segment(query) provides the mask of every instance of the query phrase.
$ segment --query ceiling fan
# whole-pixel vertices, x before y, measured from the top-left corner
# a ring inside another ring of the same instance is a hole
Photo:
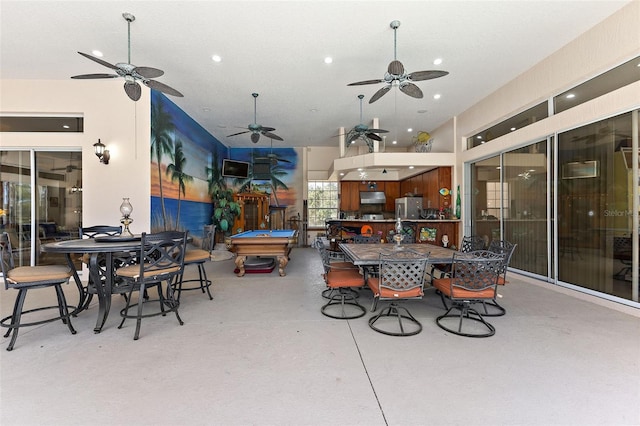
[[[278,155],[273,153],[273,140],[274,139],[270,138],[271,144],[270,148],[270,152],[265,156],[259,157],[255,157],[254,161],[255,160],[259,162],[269,162],[274,166],[278,164],[278,162],[291,163],[291,161],[284,158],[279,157]]]
[[[407,73],[402,63],[398,61],[396,56],[397,50],[396,33],[397,29],[400,25],[400,21],[395,20],[390,23],[390,27],[394,30],[394,59],[389,65],[383,79],[367,80],[348,84],[348,86],[366,85],[370,84],[385,83],[385,86],[377,91],[370,99],[369,103],[375,102],[388,92],[394,86],[398,86],[403,93],[415,98],[422,98],[423,94],[419,87],[412,82],[438,78],[448,75],[447,71],[432,70]]]
[[[73,79],[100,79],[124,77],[125,81],[124,85],[124,89],[129,98],[135,101],[139,100],[141,96],[141,87],[138,82],[139,80],[148,87],[173,96],[179,97],[183,97],[183,94],[167,85],[152,79],[164,75],[163,71],[155,68],[142,66],[138,67],[131,64],[131,48],[130,25],[135,19],[134,15],[125,12],[122,15],[127,22],[128,30],[128,63],[117,63],[113,65],[101,59],[85,53],[77,52],[81,55],[106,67],[114,70],[116,74],[106,74],[102,73],[96,74],[88,74],[72,76]]]
[[[258,93],[252,93],[254,100],[254,123],[247,126],[247,130],[226,136],[231,137],[236,136],[242,134],[251,132],[251,141],[256,144],[260,138],[260,134],[273,139],[281,141],[284,139],[270,132],[276,130],[275,128],[263,126],[257,123],[257,101]]]
[[[363,124],[362,107],[362,101],[365,95],[359,94],[358,97],[360,101],[360,124],[356,125],[352,129],[348,131],[347,136],[346,142],[348,147],[353,143],[360,138],[366,142],[370,152],[373,152],[373,144],[372,139],[378,141],[382,141],[382,138],[376,133],[388,133],[388,130],[380,129],[370,129],[367,125]]]
[[[72,163],[72,158],[70,158],[69,163],[68,165],[61,167],[55,167],[49,170],[54,171],[65,171],[66,173],[70,173],[74,171],[75,170],[82,170],[82,168],[73,164]],[[72,155],[69,156],[72,157]]]

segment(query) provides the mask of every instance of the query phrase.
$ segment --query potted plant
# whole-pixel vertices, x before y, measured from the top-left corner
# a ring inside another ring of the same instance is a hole
[[[219,188],[213,192],[212,197],[214,207],[212,219],[213,223],[216,227],[224,236],[228,236],[231,234],[234,222],[236,217],[241,214],[241,208],[239,204],[233,200],[233,192],[231,189]]]

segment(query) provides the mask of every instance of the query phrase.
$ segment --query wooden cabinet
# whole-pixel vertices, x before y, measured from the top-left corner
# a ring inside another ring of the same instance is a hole
[[[340,211],[358,211],[360,208],[360,201],[359,197],[360,187],[361,183],[357,181],[343,181],[340,185]]]
[[[240,204],[241,214],[234,220],[234,230],[240,229],[243,231],[267,229],[269,218],[269,195],[261,193],[240,193],[234,195],[234,201]]]
[[[384,210],[390,212],[395,211],[395,199],[400,197],[400,182],[394,181],[393,182],[389,181],[390,182],[385,182],[385,191],[384,189],[386,200]]]

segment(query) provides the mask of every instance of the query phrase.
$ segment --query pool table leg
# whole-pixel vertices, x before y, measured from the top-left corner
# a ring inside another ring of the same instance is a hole
[[[239,272],[237,274],[238,277],[241,277],[245,275],[245,271],[244,264],[247,257],[248,256],[236,256],[235,263],[236,266]]]
[[[286,274],[284,271],[285,268],[288,263],[288,256],[284,255],[286,256],[278,256],[278,258],[279,272],[280,276],[285,276]]]

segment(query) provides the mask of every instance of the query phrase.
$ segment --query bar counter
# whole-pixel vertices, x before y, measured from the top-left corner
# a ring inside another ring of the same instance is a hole
[[[459,246],[460,240],[460,219],[454,219],[433,220],[419,219],[404,219],[402,222],[404,228],[410,228],[414,233],[415,239],[411,242],[433,244],[442,246],[442,236],[447,234],[449,241],[449,245],[454,245]],[[371,220],[359,219],[326,219],[326,234],[328,239],[333,240],[343,240],[351,238],[355,235],[360,234],[363,226],[367,225],[371,227],[374,235],[379,234],[387,242],[390,231],[395,231],[396,219]],[[430,229],[432,233],[435,228],[435,240],[425,238],[425,232],[420,233],[424,228]]]

